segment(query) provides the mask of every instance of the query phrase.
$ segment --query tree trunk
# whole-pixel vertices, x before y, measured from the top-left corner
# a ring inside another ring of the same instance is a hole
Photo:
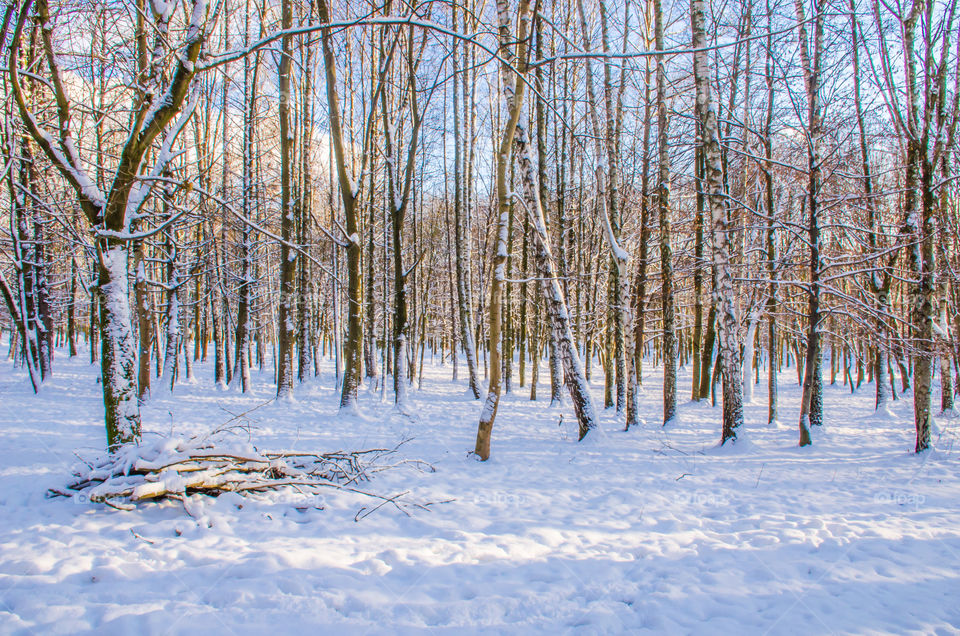
[[[717,116],[713,106],[711,90],[713,71],[709,58],[705,28],[705,0],[691,0],[690,7],[696,93],[696,108],[701,127],[701,142],[704,152],[706,197],[710,213],[712,229],[713,257],[717,282],[714,297],[718,315],[721,372],[723,384],[723,420],[721,444],[735,440],[743,419],[741,375],[742,371],[737,333],[738,323],[734,301],[734,288],[730,262],[730,248],[729,231],[723,186]]]
[[[239,252],[240,272],[237,290],[237,320],[236,324],[233,381],[239,381],[241,392],[246,393],[250,387],[250,317],[254,279],[253,249],[251,231],[248,223],[241,223],[239,238]],[[244,91],[242,180],[244,195],[242,199],[242,213],[246,219],[251,219],[254,211],[252,202],[256,193],[254,185],[255,125],[257,101],[257,84],[259,72],[259,55],[244,57]],[[249,45],[251,39],[250,28],[250,0],[246,3],[244,37],[245,45]]]
[[[819,193],[821,186],[821,173],[819,139],[821,131],[819,94],[820,90],[820,73],[823,32],[823,20],[819,7],[818,0],[814,0],[814,13],[812,51],[805,23],[803,0],[795,0],[795,8],[799,26],[800,52],[807,102],[807,132],[808,188],[807,192],[808,238],[810,253],[809,269],[810,277],[808,292],[808,329],[806,359],[800,413],[800,447],[812,444],[810,426],[822,423],[821,384],[821,369],[822,355],[820,343],[821,320],[820,301],[821,292],[820,219]]]
[[[694,237],[693,289],[694,299],[694,322],[692,342],[692,378],[691,397],[693,402],[698,402],[702,399],[701,390],[702,356],[704,335],[703,330],[703,272],[705,263],[704,258],[704,235],[703,231],[704,217],[704,200],[702,170],[702,150],[698,147],[695,152],[694,164],[696,193],[695,198]]]
[[[767,34],[767,50],[765,70],[767,89],[766,118],[764,128],[764,150],[766,162],[763,164],[765,205],[767,220],[765,236],[766,244],[767,275],[769,279],[766,305],[767,317],[768,385],[768,425],[776,425],[778,421],[778,369],[777,358],[778,348],[777,319],[778,303],[776,229],[777,217],[774,196],[773,159],[773,123],[776,92],[774,74],[771,0],[766,0]]]
[[[295,207],[297,213],[295,221],[297,237],[297,245],[306,251],[308,243],[308,224],[311,217],[312,193],[311,155],[313,124],[313,92],[312,88],[313,66],[312,45],[308,36],[301,44],[301,48],[305,49],[303,62],[305,71],[301,94],[301,114],[300,172],[298,176],[299,194]],[[297,347],[297,380],[302,383],[308,375],[310,366],[310,285],[311,267],[309,259],[304,255],[298,255],[296,261]]]
[[[293,377],[293,365],[296,277],[298,253],[290,247],[294,240],[295,220],[292,190],[293,170],[293,133],[290,120],[293,95],[291,87],[292,36],[286,35],[281,38],[281,52],[278,84],[279,98],[280,170],[281,207],[280,288],[278,309],[277,384],[277,398],[289,397],[292,391]],[[293,22],[292,0],[283,0],[281,7],[281,29],[291,29]]]
[[[141,403],[148,398],[151,388],[151,333],[152,329],[151,310],[146,287],[146,275],[143,250],[144,246],[139,242],[135,248],[134,260],[135,264],[135,297],[137,312],[139,343],[138,398]]]
[[[455,266],[456,270],[457,299],[460,333],[460,340],[466,360],[468,373],[468,387],[475,399],[480,399],[481,395],[478,375],[476,346],[474,338],[472,306],[470,293],[469,264],[471,256],[469,231],[465,230],[470,209],[467,205],[469,184],[464,182],[467,171],[465,166],[466,158],[463,146],[467,143],[462,131],[461,113],[460,92],[458,88],[458,81],[465,83],[465,79],[459,79],[459,54],[457,48],[459,42],[455,40],[453,59],[455,72],[453,96],[454,122],[454,154],[455,158],[454,195]]]
[[[167,232],[165,245],[166,259],[166,293],[167,299],[164,315],[166,340],[164,353],[163,370],[160,385],[164,391],[172,391],[174,385],[178,360],[178,353],[181,335],[180,312],[180,286],[178,262],[178,247],[175,239],[172,235],[173,229]]]
[[[69,295],[67,310],[67,331],[69,351],[69,357],[72,358],[78,356],[76,336],[76,305],[78,270],[75,257],[71,257]]]
[[[677,345],[675,321],[673,277],[673,255],[671,241],[671,217],[669,197],[670,168],[667,106],[666,101],[667,81],[662,51],[665,49],[663,20],[660,0],[654,0],[655,29],[656,49],[661,52],[657,56],[657,113],[658,141],[658,187],[657,198],[660,229],[661,281],[661,295],[663,322],[663,426],[667,425],[677,416]]]
[[[98,280],[101,302],[101,351],[103,394],[108,449],[114,450],[125,444],[137,442],[140,438],[140,412],[137,397],[136,368],[136,347],[131,326],[131,316],[128,287],[128,265],[126,244],[112,244],[104,239],[98,245],[99,269]]]
[[[483,461],[489,460],[492,429],[500,400],[502,371],[501,352],[502,304],[502,288],[505,278],[505,269],[507,257],[507,238],[512,208],[508,177],[513,141],[521,114],[522,99],[525,86],[511,66],[513,60],[518,59],[523,63],[526,53],[526,33],[530,8],[528,0],[520,0],[518,11],[520,35],[516,40],[516,55],[513,50],[513,24],[508,0],[498,0],[497,5],[499,27],[500,49],[504,57],[500,72],[507,113],[506,122],[496,155],[496,184],[498,221],[488,311],[489,319],[488,342],[489,368],[489,383],[486,399],[481,413],[474,453]]]
[[[346,145],[343,136],[336,72],[336,58],[333,47],[331,29],[325,28],[320,30],[324,63],[330,135],[346,223],[347,277],[347,334],[343,350],[343,376],[341,388],[340,409],[344,411],[356,410],[358,406],[358,393],[360,384],[363,341],[362,324],[363,300],[361,263],[362,247],[359,234],[360,217],[358,183],[348,174]],[[320,22],[326,24],[330,22],[329,9],[327,0],[317,0]],[[368,148],[364,148],[360,163],[361,173],[366,169],[369,155]],[[374,95],[371,100],[375,103],[378,96]]]

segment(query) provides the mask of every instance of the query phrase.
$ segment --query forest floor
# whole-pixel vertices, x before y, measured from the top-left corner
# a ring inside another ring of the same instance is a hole
[[[338,417],[331,370],[300,388],[293,402],[275,403],[271,374],[256,376],[251,394],[214,390],[210,366],[199,367],[197,381],[153,397],[143,411],[145,437],[211,430],[241,413],[251,442],[260,449],[316,451],[401,446],[399,456],[432,463],[435,473],[401,467],[378,474],[363,487],[387,495],[408,491],[411,501],[442,502],[406,515],[387,505],[357,522],[356,512],[372,502],[337,490],[316,497],[287,491],[252,498],[196,496],[189,516],[176,500],[121,512],[79,500],[45,497],[46,488],[65,486],[78,459],[105,446],[97,368],[58,352],[54,377],[35,398],[21,372],[0,364],[0,634],[350,633],[354,634],[453,633],[708,633],[713,634],[960,633],[960,449],[956,419],[939,418],[934,451],[915,456],[910,396],[893,403],[891,415],[874,416],[870,384],[853,393],[839,384],[825,387],[825,425],[810,448],[798,449],[796,373],[787,368],[781,377],[781,427],[766,427],[766,390],[761,383],[746,410],[746,430],[736,447],[718,449],[720,408],[683,401],[677,422],[664,431],[658,371],[647,366],[641,409],[647,424],[624,434],[611,411],[602,414],[601,430],[577,444],[571,411],[528,400],[528,387],[504,396],[494,430],[492,459],[484,464],[471,457],[480,405],[467,397],[464,381],[450,382],[450,367],[427,364],[422,390],[411,392],[408,416],[364,392],[361,415]],[[690,369],[681,371],[681,395],[689,394]],[[594,395],[601,405],[602,383],[595,369]]]

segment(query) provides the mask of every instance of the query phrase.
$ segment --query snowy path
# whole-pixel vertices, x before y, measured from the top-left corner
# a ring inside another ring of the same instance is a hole
[[[480,405],[465,398],[465,385],[450,383],[448,368],[430,367],[423,391],[410,393],[415,415],[403,418],[371,396],[362,402],[367,418],[337,419],[329,374],[313,389],[302,389],[293,404],[263,406],[247,417],[257,447],[314,450],[355,449],[389,445],[412,435],[402,454],[434,463],[437,473],[394,470],[378,476],[369,487],[384,494],[408,490],[420,501],[456,500],[409,518],[386,508],[356,523],[353,516],[365,502],[338,492],[309,500],[325,509],[304,508],[305,497],[287,493],[253,501],[227,496],[198,505],[190,518],[178,504],[149,505],[134,512],[116,512],[82,502],[44,499],[45,488],[63,484],[78,448],[99,448],[104,442],[96,372],[87,363],[58,358],[55,378],[37,399],[7,362],[0,366],[0,632],[53,634],[312,633],[397,634],[433,630],[445,633],[864,633],[960,633],[960,451],[955,420],[942,420],[937,451],[914,457],[910,401],[897,401],[893,418],[873,418],[870,385],[852,396],[844,386],[826,387],[826,421],[830,424],[809,449],[796,449],[795,421],[798,397],[793,370],[784,371],[781,387],[783,429],[763,427],[766,395],[761,385],[747,411],[748,443],[718,451],[719,411],[704,405],[682,404],[679,422],[667,432],[654,425],[661,408],[656,370],[647,369],[642,411],[650,425],[622,434],[608,413],[601,436],[576,445],[569,414],[527,401],[525,388],[505,397],[495,426],[492,461],[481,465],[470,457]],[[202,368],[203,383],[178,387],[174,396],[156,397],[144,411],[145,430],[169,433],[208,429],[273,397],[269,378],[256,378],[252,396],[212,390]],[[689,374],[681,373],[681,396],[689,390]]]

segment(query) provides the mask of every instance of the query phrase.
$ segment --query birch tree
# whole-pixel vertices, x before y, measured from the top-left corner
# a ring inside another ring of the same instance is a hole
[[[714,301],[716,305],[719,342],[719,363],[723,386],[723,418],[721,444],[736,440],[737,434],[743,423],[742,384],[742,373],[738,337],[738,321],[730,254],[729,225],[723,189],[723,180],[720,153],[718,122],[712,94],[713,72],[706,40],[704,0],[691,0],[690,9],[694,73],[696,92],[696,112],[700,128],[699,144],[703,151],[705,200],[710,214],[712,246],[712,262],[715,272]]]

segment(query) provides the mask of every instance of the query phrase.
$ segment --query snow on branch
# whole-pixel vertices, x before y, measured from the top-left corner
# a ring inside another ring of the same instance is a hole
[[[186,151],[178,153],[173,153],[173,144],[195,111],[199,98],[199,91],[193,91],[193,95],[175,123],[168,131],[163,140],[154,166],[146,181],[142,180],[134,184],[126,206],[123,227],[128,229],[132,222],[138,217],[140,209],[152,190],[154,185],[160,178],[172,159]]]

